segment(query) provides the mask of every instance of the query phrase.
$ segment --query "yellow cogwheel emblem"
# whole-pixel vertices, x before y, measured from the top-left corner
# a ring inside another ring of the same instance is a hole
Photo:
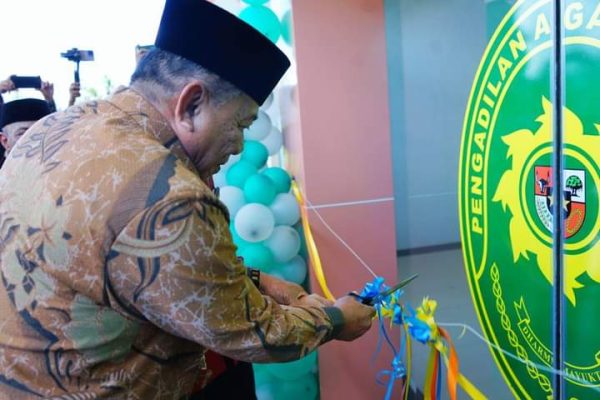
[[[492,201],[501,203],[504,212],[510,210],[509,234],[514,264],[522,257],[529,262],[534,254],[537,265],[548,282],[552,285],[552,228],[553,224],[552,205],[553,196],[551,159],[552,153],[552,106],[549,100],[541,97],[541,114],[536,120],[541,125],[536,132],[526,129],[514,131],[502,137],[502,141],[508,146],[506,157],[512,161],[512,167],[504,172],[500,179]],[[576,306],[576,290],[584,287],[579,278],[586,272],[593,281],[600,282],[600,264],[593,260],[600,260],[600,244],[597,239],[600,228],[597,204],[589,205],[586,199],[598,186],[600,180],[597,165],[587,153],[600,148],[600,137],[597,132],[585,134],[582,121],[574,113],[565,107],[564,111],[565,141],[564,153],[566,166],[563,176],[563,207],[567,216],[563,222],[565,237],[565,278],[564,293],[571,303]],[[599,133],[600,125],[595,125]]]

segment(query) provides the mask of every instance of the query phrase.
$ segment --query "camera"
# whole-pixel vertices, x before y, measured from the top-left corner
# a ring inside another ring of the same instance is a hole
[[[80,50],[76,48],[69,49],[65,52],[61,53],[61,57],[65,58],[70,61],[76,62],[76,67],[74,73],[74,80],[76,83],[80,83],[79,66],[81,61],[94,61],[94,54],[92,50]]]
[[[12,81],[16,89],[23,88],[29,88],[40,89],[42,84],[41,76],[21,76],[13,75],[8,78]]]
[[[68,50],[60,55],[68,60],[76,62],[85,61],[94,61],[94,52],[91,50],[78,50],[77,48],[73,48]]]

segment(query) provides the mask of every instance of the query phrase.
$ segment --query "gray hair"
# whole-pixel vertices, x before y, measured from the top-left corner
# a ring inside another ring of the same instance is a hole
[[[156,102],[160,100],[177,94],[186,84],[195,79],[203,82],[211,96],[212,102],[216,105],[221,105],[244,93],[237,87],[204,68],[184,58],[169,52],[156,48],[146,54],[140,61],[132,76],[130,85],[148,97],[150,101]]]

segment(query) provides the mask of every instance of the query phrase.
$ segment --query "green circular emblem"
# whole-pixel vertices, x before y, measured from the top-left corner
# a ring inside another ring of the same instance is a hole
[[[490,41],[479,67],[471,93],[464,123],[459,172],[459,198],[461,233],[466,269],[473,299],[486,337],[492,342],[530,363],[522,363],[492,349],[499,368],[517,398],[548,399],[553,398],[551,374],[533,364],[552,366],[552,259],[553,195],[558,189],[562,194],[564,245],[566,315],[566,378],[568,399],[598,398],[600,386],[600,319],[596,318],[600,310],[600,222],[599,214],[600,162],[600,1],[566,1],[563,22],[566,36],[564,40],[566,96],[563,111],[564,133],[564,163],[562,188],[553,185],[553,106],[551,102],[550,70],[553,59],[553,1],[530,1],[524,0],[516,3],[501,22]]]

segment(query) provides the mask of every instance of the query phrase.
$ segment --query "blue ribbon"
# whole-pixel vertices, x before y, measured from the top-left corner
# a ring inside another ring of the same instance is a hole
[[[394,385],[397,379],[400,379],[406,376],[406,369],[402,361],[404,355],[405,347],[400,336],[400,352],[397,351],[388,334],[385,325],[385,321],[382,315],[382,308],[391,309],[392,313],[391,321],[397,325],[402,325],[404,319],[402,314],[403,310],[398,301],[403,292],[400,290],[384,298],[379,295],[389,288],[384,282],[384,278],[378,277],[371,282],[368,282],[359,295],[363,298],[373,299],[378,318],[379,332],[377,347],[373,357],[374,361],[381,350],[383,339],[387,343],[392,350],[394,355],[391,365],[392,368],[388,370],[382,370],[376,375],[376,380],[379,384],[387,386],[384,400],[390,400],[393,393]],[[382,380],[382,376],[390,376],[386,385]],[[401,330],[400,335],[403,335]]]
[[[403,363],[400,358],[400,354],[396,355],[392,362],[392,370],[383,370],[379,372],[376,379],[379,384],[384,384],[381,380],[382,376],[388,375],[389,377],[387,384],[386,392],[384,400],[390,400],[393,393],[394,384],[397,379],[400,379],[406,376],[406,369]]]
[[[409,315],[404,317],[404,321],[406,322],[408,329],[409,334],[418,341],[423,344],[428,343],[431,338],[431,329],[427,324],[415,317],[415,312],[409,305],[408,307]]]
[[[376,277],[372,282],[368,282],[363,289],[359,295],[361,297],[367,299],[377,299],[380,293],[390,288],[384,284],[384,277]]]

